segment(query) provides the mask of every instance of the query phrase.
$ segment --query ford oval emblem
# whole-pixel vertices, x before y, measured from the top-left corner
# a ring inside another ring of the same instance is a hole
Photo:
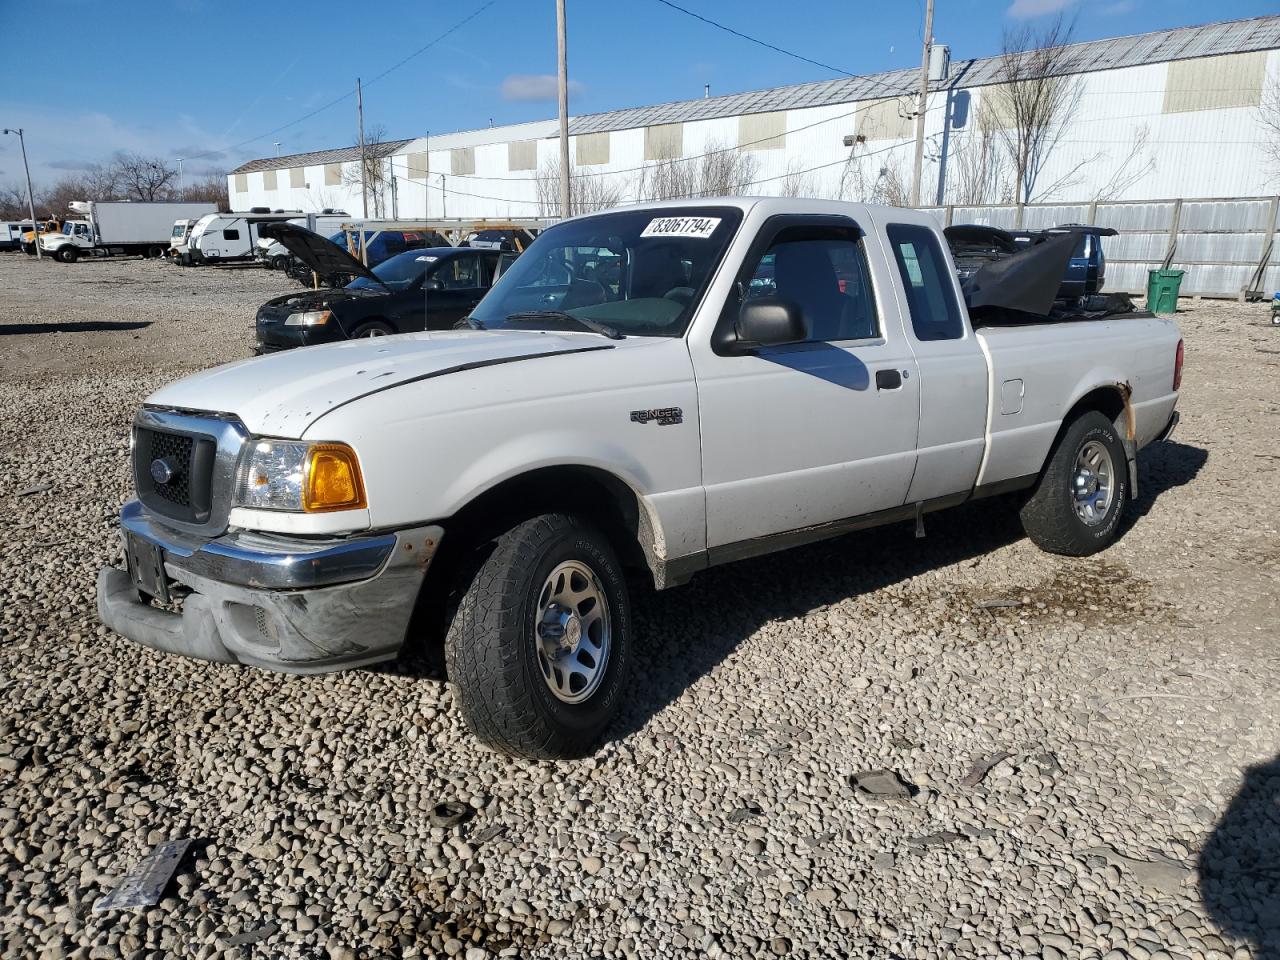
[[[175,472],[170,464],[164,459],[154,459],[150,465],[150,475],[155,483],[162,486],[168,484],[173,478]]]

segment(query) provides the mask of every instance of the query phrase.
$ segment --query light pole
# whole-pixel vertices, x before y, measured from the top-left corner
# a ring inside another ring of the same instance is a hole
[[[24,134],[21,128],[15,129],[3,128],[3,135],[16,133],[19,137],[27,186],[29,209],[32,225],[33,240],[37,258],[42,256],[40,248],[40,232],[36,221],[34,209],[34,199],[25,146]]]
[[[278,157],[279,155],[279,149],[282,143],[278,141],[273,142],[275,149],[275,156]]]
[[[177,188],[179,196],[181,196],[182,188],[182,175],[184,158],[178,157],[180,158],[175,158],[178,166],[177,183]]]
[[[562,218],[568,218],[571,214],[571,177],[569,153],[568,124],[567,34],[565,0],[556,0],[557,24],[557,43],[558,65],[557,75],[560,167],[560,213]]]

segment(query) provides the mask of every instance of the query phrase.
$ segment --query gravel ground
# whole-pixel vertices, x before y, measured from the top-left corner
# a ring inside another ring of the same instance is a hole
[[[514,761],[482,750],[464,731],[447,686],[414,665],[317,677],[286,676],[161,656],[107,632],[94,617],[96,569],[117,560],[116,510],[128,494],[127,429],[136,404],[163,381],[249,351],[253,308],[289,281],[251,269],[184,270],[142,261],[57,265],[4,255],[0,260],[0,508],[9,534],[0,545],[0,943],[4,956],[157,957],[671,956],[1165,958],[1280,957],[1280,658],[1276,643],[1279,329],[1269,327],[1264,306],[1190,301],[1181,316],[1189,357],[1177,440],[1143,453],[1139,499],[1116,546],[1083,562],[1043,555],[1022,538],[1009,505],[990,502],[930,517],[925,541],[901,525],[710,572],[680,590],[636,598],[640,659],[630,705],[594,759],[554,765]],[[94,913],[90,907],[159,841],[194,840],[162,902],[146,911]],[[456,827],[432,822],[435,804],[459,800],[473,815]]]

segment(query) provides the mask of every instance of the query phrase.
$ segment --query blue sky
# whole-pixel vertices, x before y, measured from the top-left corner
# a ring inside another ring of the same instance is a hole
[[[213,0],[24,2],[0,0],[0,36],[8,53],[41,52],[34,78],[10,67],[0,88],[0,126],[26,128],[33,178],[44,183],[124,149],[185,160],[186,175],[226,169],[254,156],[291,153],[355,142],[354,77],[364,78],[366,125],[382,124],[392,139],[554,116],[555,24],[553,0],[385,0],[374,3]],[[714,94],[831,78],[836,74],[750,44],[651,0],[567,0],[572,114],[702,96],[706,82]],[[805,56],[856,74],[918,65],[924,0],[678,0],[680,5]],[[967,0],[936,0],[934,35],[958,59],[998,53],[1003,29],[1063,12],[1077,17],[1076,38],[1090,39],[1276,13],[1276,0]],[[16,183],[23,175],[15,137],[0,137],[0,184]],[[410,55],[479,10],[475,17],[419,56]],[[350,93],[306,120],[294,121]]]

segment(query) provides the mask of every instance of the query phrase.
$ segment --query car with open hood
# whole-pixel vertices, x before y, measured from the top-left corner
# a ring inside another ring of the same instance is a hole
[[[370,268],[337,244],[299,225],[279,222],[262,228],[262,235],[278,241],[317,275],[344,273],[356,278],[341,288],[299,291],[274,298],[261,306],[256,315],[256,352],[261,354],[301,346],[422,331],[450,329],[463,320],[489,290],[504,254],[498,251],[451,247],[432,247],[405,251]]]

